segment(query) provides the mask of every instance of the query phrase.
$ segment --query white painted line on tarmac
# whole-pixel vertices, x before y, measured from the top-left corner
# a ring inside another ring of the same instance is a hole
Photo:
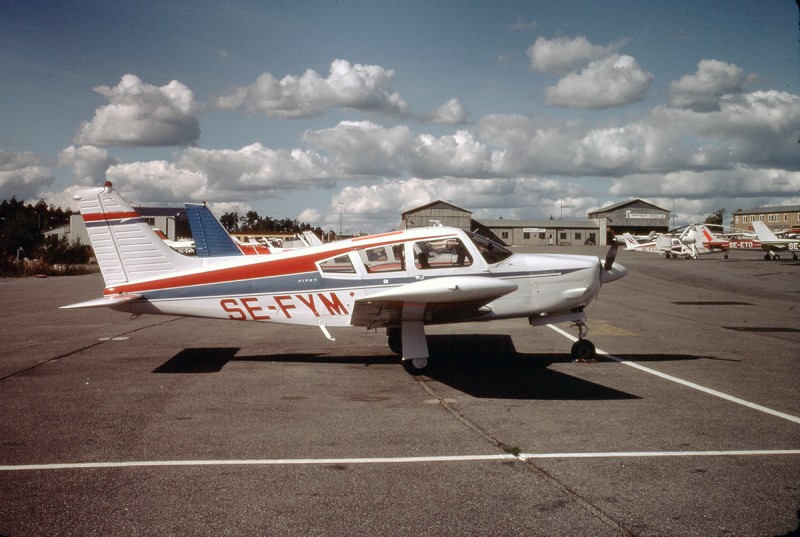
[[[178,467],[221,466],[285,466],[310,465],[367,464],[437,463],[448,462],[464,462],[539,459],[577,459],[677,457],[773,456],[800,455],[800,449],[792,450],[670,451],[612,452],[563,453],[525,453],[518,455],[506,454],[447,456],[386,457],[360,458],[242,459],[214,460],[172,460],[66,463],[17,465],[0,465],[0,472],[99,469]]]
[[[610,359],[625,365],[696,390],[712,395],[737,404],[796,423],[800,424],[800,417],[781,412],[710,388],[688,381],[679,378],[641,365],[635,362],[627,361],[597,348],[597,353]],[[578,338],[554,325],[548,324],[547,326],[567,338],[577,342]]]

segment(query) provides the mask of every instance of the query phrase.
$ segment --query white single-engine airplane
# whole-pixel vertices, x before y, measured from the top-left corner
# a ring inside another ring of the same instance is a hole
[[[574,359],[593,359],[595,347],[585,336],[587,332],[585,308],[597,297],[602,284],[622,278],[628,271],[614,261],[617,246],[612,246],[605,262],[590,256],[542,254],[516,254],[484,238],[459,229],[443,227],[417,228],[351,239],[264,256],[186,257],[169,248],[108,182],[104,187],[85,190],[76,195],[106,285],[102,298],[63,307],[68,308],[106,307],[136,314],[157,314],[282,323],[318,326],[329,340],[334,340],[327,327],[352,326],[387,329],[390,348],[401,355],[405,368],[414,374],[427,366],[429,356],[424,325],[527,317],[532,326],[569,321],[578,327],[579,340],[571,347]]]
[[[764,258],[765,260],[776,259],[780,259],[779,252],[784,251],[791,252],[793,260],[797,260],[800,249],[800,239],[780,238],[765,224],[761,221],[754,221],[752,224],[762,249],[766,251]]]

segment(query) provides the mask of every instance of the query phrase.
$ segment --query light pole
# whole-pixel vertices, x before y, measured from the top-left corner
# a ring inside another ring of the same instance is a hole
[[[340,231],[339,235],[341,239],[341,237],[343,233],[343,202],[339,202],[338,205],[339,205],[340,213]]]

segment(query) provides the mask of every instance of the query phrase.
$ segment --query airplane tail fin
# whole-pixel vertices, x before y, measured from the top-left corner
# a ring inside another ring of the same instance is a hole
[[[152,278],[162,274],[196,267],[198,260],[184,256],[170,248],[151,228],[149,224],[113,189],[110,182],[106,182],[104,187],[85,190],[75,195],[74,199],[79,202],[82,216],[98,263],[107,286]]]
[[[639,244],[633,236],[629,233],[623,233],[622,236],[624,240],[626,245],[626,249],[630,250],[635,248],[640,245]]]
[[[777,241],[781,240],[762,222],[757,220],[752,223],[753,227],[758,239],[762,242],[769,241]]]
[[[213,214],[204,204],[185,204],[187,215],[195,244],[196,256],[201,257],[240,256],[244,254]]]

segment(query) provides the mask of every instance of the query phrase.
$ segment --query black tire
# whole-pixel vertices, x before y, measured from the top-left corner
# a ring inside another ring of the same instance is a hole
[[[387,331],[388,341],[388,345],[391,351],[399,355],[402,355],[402,333],[400,328],[388,328]]]
[[[572,346],[571,351],[572,360],[577,361],[591,361],[596,359],[596,347],[591,341],[584,339],[576,341]]]
[[[430,364],[430,360],[428,359],[423,367],[419,367],[414,364],[414,360],[401,360],[402,365],[404,369],[409,375],[416,376],[426,373],[429,369]]]

